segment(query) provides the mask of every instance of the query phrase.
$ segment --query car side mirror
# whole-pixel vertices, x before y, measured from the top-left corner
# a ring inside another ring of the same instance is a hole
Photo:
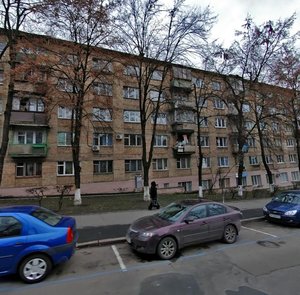
[[[188,216],[188,217],[184,219],[184,222],[188,224],[196,220],[197,218],[194,216]]]

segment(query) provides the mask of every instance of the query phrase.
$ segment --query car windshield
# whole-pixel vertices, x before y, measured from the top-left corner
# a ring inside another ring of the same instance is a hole
[[[286,203],[296,204],[300,204],[300,195],[290,192],[288,193],[281,193],[275,196],[273,199],[275,201]]]
[[[39,208],[37,209],[31,213],[31,215],[44,222],[48,224],[49,225],[54,226],[58,224],[62,217],[62,216],[59,215],[55,213],[44,208]]]
[[[181,204],[175,203],[171,203],[171,204],[161,210],[161,211],[156,215],[162,219],[172,222],[174,222],[178,220],[186,211],[188,208],[188,207]]]

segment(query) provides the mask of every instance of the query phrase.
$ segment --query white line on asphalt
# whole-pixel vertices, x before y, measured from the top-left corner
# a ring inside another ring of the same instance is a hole
[[[272,237],[276,238],[279,236],[274,235],[261,231],[250,228],[243,226],[242,227],[242,228],[250,230],[256,232],[264,234]]]
[[[115,245],[113,245],[111,246],[114,253],[119,263],[120,267],[122,271],[127,271],[127,269],[124,263],[123,262],[123,261]]]

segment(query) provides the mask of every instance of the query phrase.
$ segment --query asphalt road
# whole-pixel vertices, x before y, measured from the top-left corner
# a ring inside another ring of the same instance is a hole
[[[91,226],[79,229],[78,230],[79,234],[79,238],[78,242],[83,243],[98,240],[121,238],[125,237],[126,233],[127,230],[130,225],[131,224],[121,224],[119,225],[99,226],[91,227]],[[242,210],[243,215],[243,219],[247,219],[251,218],[262,217],[262,211],[261,207],[256,209],[252,209]]]

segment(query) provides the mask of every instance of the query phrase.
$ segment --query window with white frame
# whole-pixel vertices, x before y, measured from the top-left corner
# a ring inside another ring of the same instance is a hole
[[[125,134],[124,137],[124,146],[141,146],[142,142],[142,138],[140,134]]]
[[[275,122],[272,122],[272,126],[271,124],[272,128],[272,131],[277,132],[280,130],[280,126],[279,123]]]
[[[209,147],[209,136],[200,136],[200,146],[203,147]]]
[[[286,172],[281,172],[279,175],[280,181],[281,183],[288,182],[288,173]]]
[[[226,119],[221,117],[217,117],[216,119],[215,117],[215,127],[218,128],[224,128],[228,127],[226,125]]]
[[[228,138],[226,137],[216,137],[216,143],[217,147],[222,147],[220,148],[228,147]]]
[[[272,164],[273,162],[272,156],[270,155],[265,155],[265,160],[267,164]]]
[[[268,185],[270,183],[268,175],[266,173],[266,181]],[[271,174],[272,179],[272,183],[276,182],[274,181],[275,177],[275,175],[273,174]]]
[[[220,91],[221,89],[221,83],[217,81],[212,81],[212,90],[216,91]]]
[[[123,117],[124,122],[133,123],[139,123],[141,120],[140,115],[140,111],[124,110]]]
[[[41,144],[45,142],[45,135],[43,131],[33,130],[15,130],[14,133],[14,143],[17,144]]]
[[[155,135],[154,142],[154,147],[167,147],[168,137],[167,135]]]
[[[113,69],[112,62],[105,60],[97,58],[93,58],[92,62],[92,66],[94,70],[96,70],[100,71],[104,73],[112,73],[113,71]]]
[[[228,156],[220,156],[222,157],[217,157],[218,167],[229,167],[229,160]]]
[[[97,108],[93,108],[93,120],[96,121],[107,122],[111,122],[112,120],[112,111],[111,109]]]
[[[190,157],[179,157],[181,158],[177,158],[177,168],[180,169],[187,169],[191,167],[191,161]]]
[[[209,168],[210,166],[210,157],[203,157],[202,162],[202,168]]]
[[[194,123],[195,121],[195,116],[193,111],[186,110],[180,109],[182,110],[177,109],[175,113],[175,121],[178,122],[183,123],[181,122]]]
[[[213,102],[215,110],[216,109],[225,109],[225,105],[224,101],[219,98],[214,98]]]
[[[65,78],[59,78],[57,84],[57,88],[58,90],[71,93],[75,91],[73,90],[77,90],[73,88],[73,85],[71,81]]]
[[[162,81],[163,76],[163,72],[159,70],[155,70],[152,72],[151,79],[159,81]]]
[[[74,175],[74,166],[72,161],[58,161],[57,164],[57,174],[58,176],[69,175]]]
[[[250,120],[246,121],[245,120],[245,125],[244,125],[246,130],[252,130],[254,127],[255,123],[252,121],[248,121]]]
[[[242,176],[242,185],[243,187],[247,186],[247,177],[246,176]],[[236,186],[238,186],[238,177],[236,177]]]
[[[163,93],[160,94],[159,91],[155,90],[150,90],[149,94],[150,100],[154,102],[158,101],[158,98],[160,101],[164,101],[164,98]],[[158,96],[160,95],[160,97]]]
[[[142,171],[142,161],[140,160],[125,160],[125,172],[137,172]]]
[[[245,113],[246,112],[250,112],[250,105],[247,103],[243,103],[242,107],[242,111]]]
[[[139,73],[140,71],[138,66],[128,65],[124,68],[124,75],[138,77],[139,75]]]
[[[112,96],[113,94],[112,89],[112,85],[110,84],[95,82],[93,84],[93,89],[95,94],[97,95],[108,96]]]
[[[159,159],[153,159],[152,164],[152,169],[155,170],[167,170],[168,168],[168,159],[166,158],[161,158]]]
[[[113,144],[113,135],[110,133],[99,133],[95,132],[93,135],[93,145],[98,146],[112,146]]]
[[[210,179],[206,180],[202,180],[202,188],[203,190],[207,190],[211,188],[212,184],[212,180]]]
[[[252,175],[251,177],[252,185],[255,186],[262,186],[261,175]]]
[[[23,162],[17,162],[16,165],[16,176],[18,177],[22,177],[41,176],[42,174],[42,163],[40,162],[29,161],[25,161]]]
[[[295,143],[294,139],[292,138],[288,138],[286,141],[286,146],[289,147],[294,147]]]
[[[208,106],[208,100],[205,98],[200,96],[198,97],[197,98],[198,101],[197,101],[199,108],[207,108]]]
[[[192,190],[192,181],[185,181],[183,182],[178,182],[178,187],[182,187],[184,188],[184,192],[191,192]]]
[[[72,119],[72,109],[67,107],[61,106],[59,106],[58,109],[58,118],[61,119]]]
[[[93,162],[93,173],[96,174],[103,174],[112,173],[113,171],[113,161],[111,160],[96,160],[94,161]]]
[[[292,163],[296,163],[297,161],[297,155],[295,154],[289,154],[289,162]]]
[[[256,147],[256,143],[255,138],[251,137],[247,138],[247,143],[249,147]]]
[[[42,98],[30,97],[32,98],[25,97],[19,98],[21,97],[14,97],[13,100],[12,110],[22,111],[33,112],[44,112],[45,108],[44,102]]]
[[[275,146],[278,147],[282,147],[282,143],[281,139],[277,138],[275,138],[274,143]]]
[[[258,165],[259,163],[258,157],[256,156],[249,156],[249,164],[252,165]]]
[[[194,77],[192,77],[192,83],[198,88],[202,88],[204,84],[204,83],[203,79]]]
[[[200,116],[199,121],[200,128],[201,127],[208,127],[208,117],[206,117]]]
[[[57,145],[60,146],[71,146],[72,138],[72,133],[70,132],[58,132],[57,135]]]
[[[226,178],[220,178],[219,181],[219,187],[222,188],[230,188],[230,178],[224,177]]]
[[[159,125],[167,125],[167,113],[158,113],[157,116],[156,123]],[[151,116],[151,123],[154,124],[154,122],[155,114]]]
[[[280,154],[282,155],[276,155],[276,156],[277,163],[281,164],[279,163],[284,163],[285,162],[284,159],[284,155]]]
[[[123,97],[126,99],[131,99],[138,100],[139,98],[139,89],[137,88],[126,86],[124,86],[123,89]]]
[[[300,172],[298,171],[292,171],[291,174],[292,181],[300,181]]]

